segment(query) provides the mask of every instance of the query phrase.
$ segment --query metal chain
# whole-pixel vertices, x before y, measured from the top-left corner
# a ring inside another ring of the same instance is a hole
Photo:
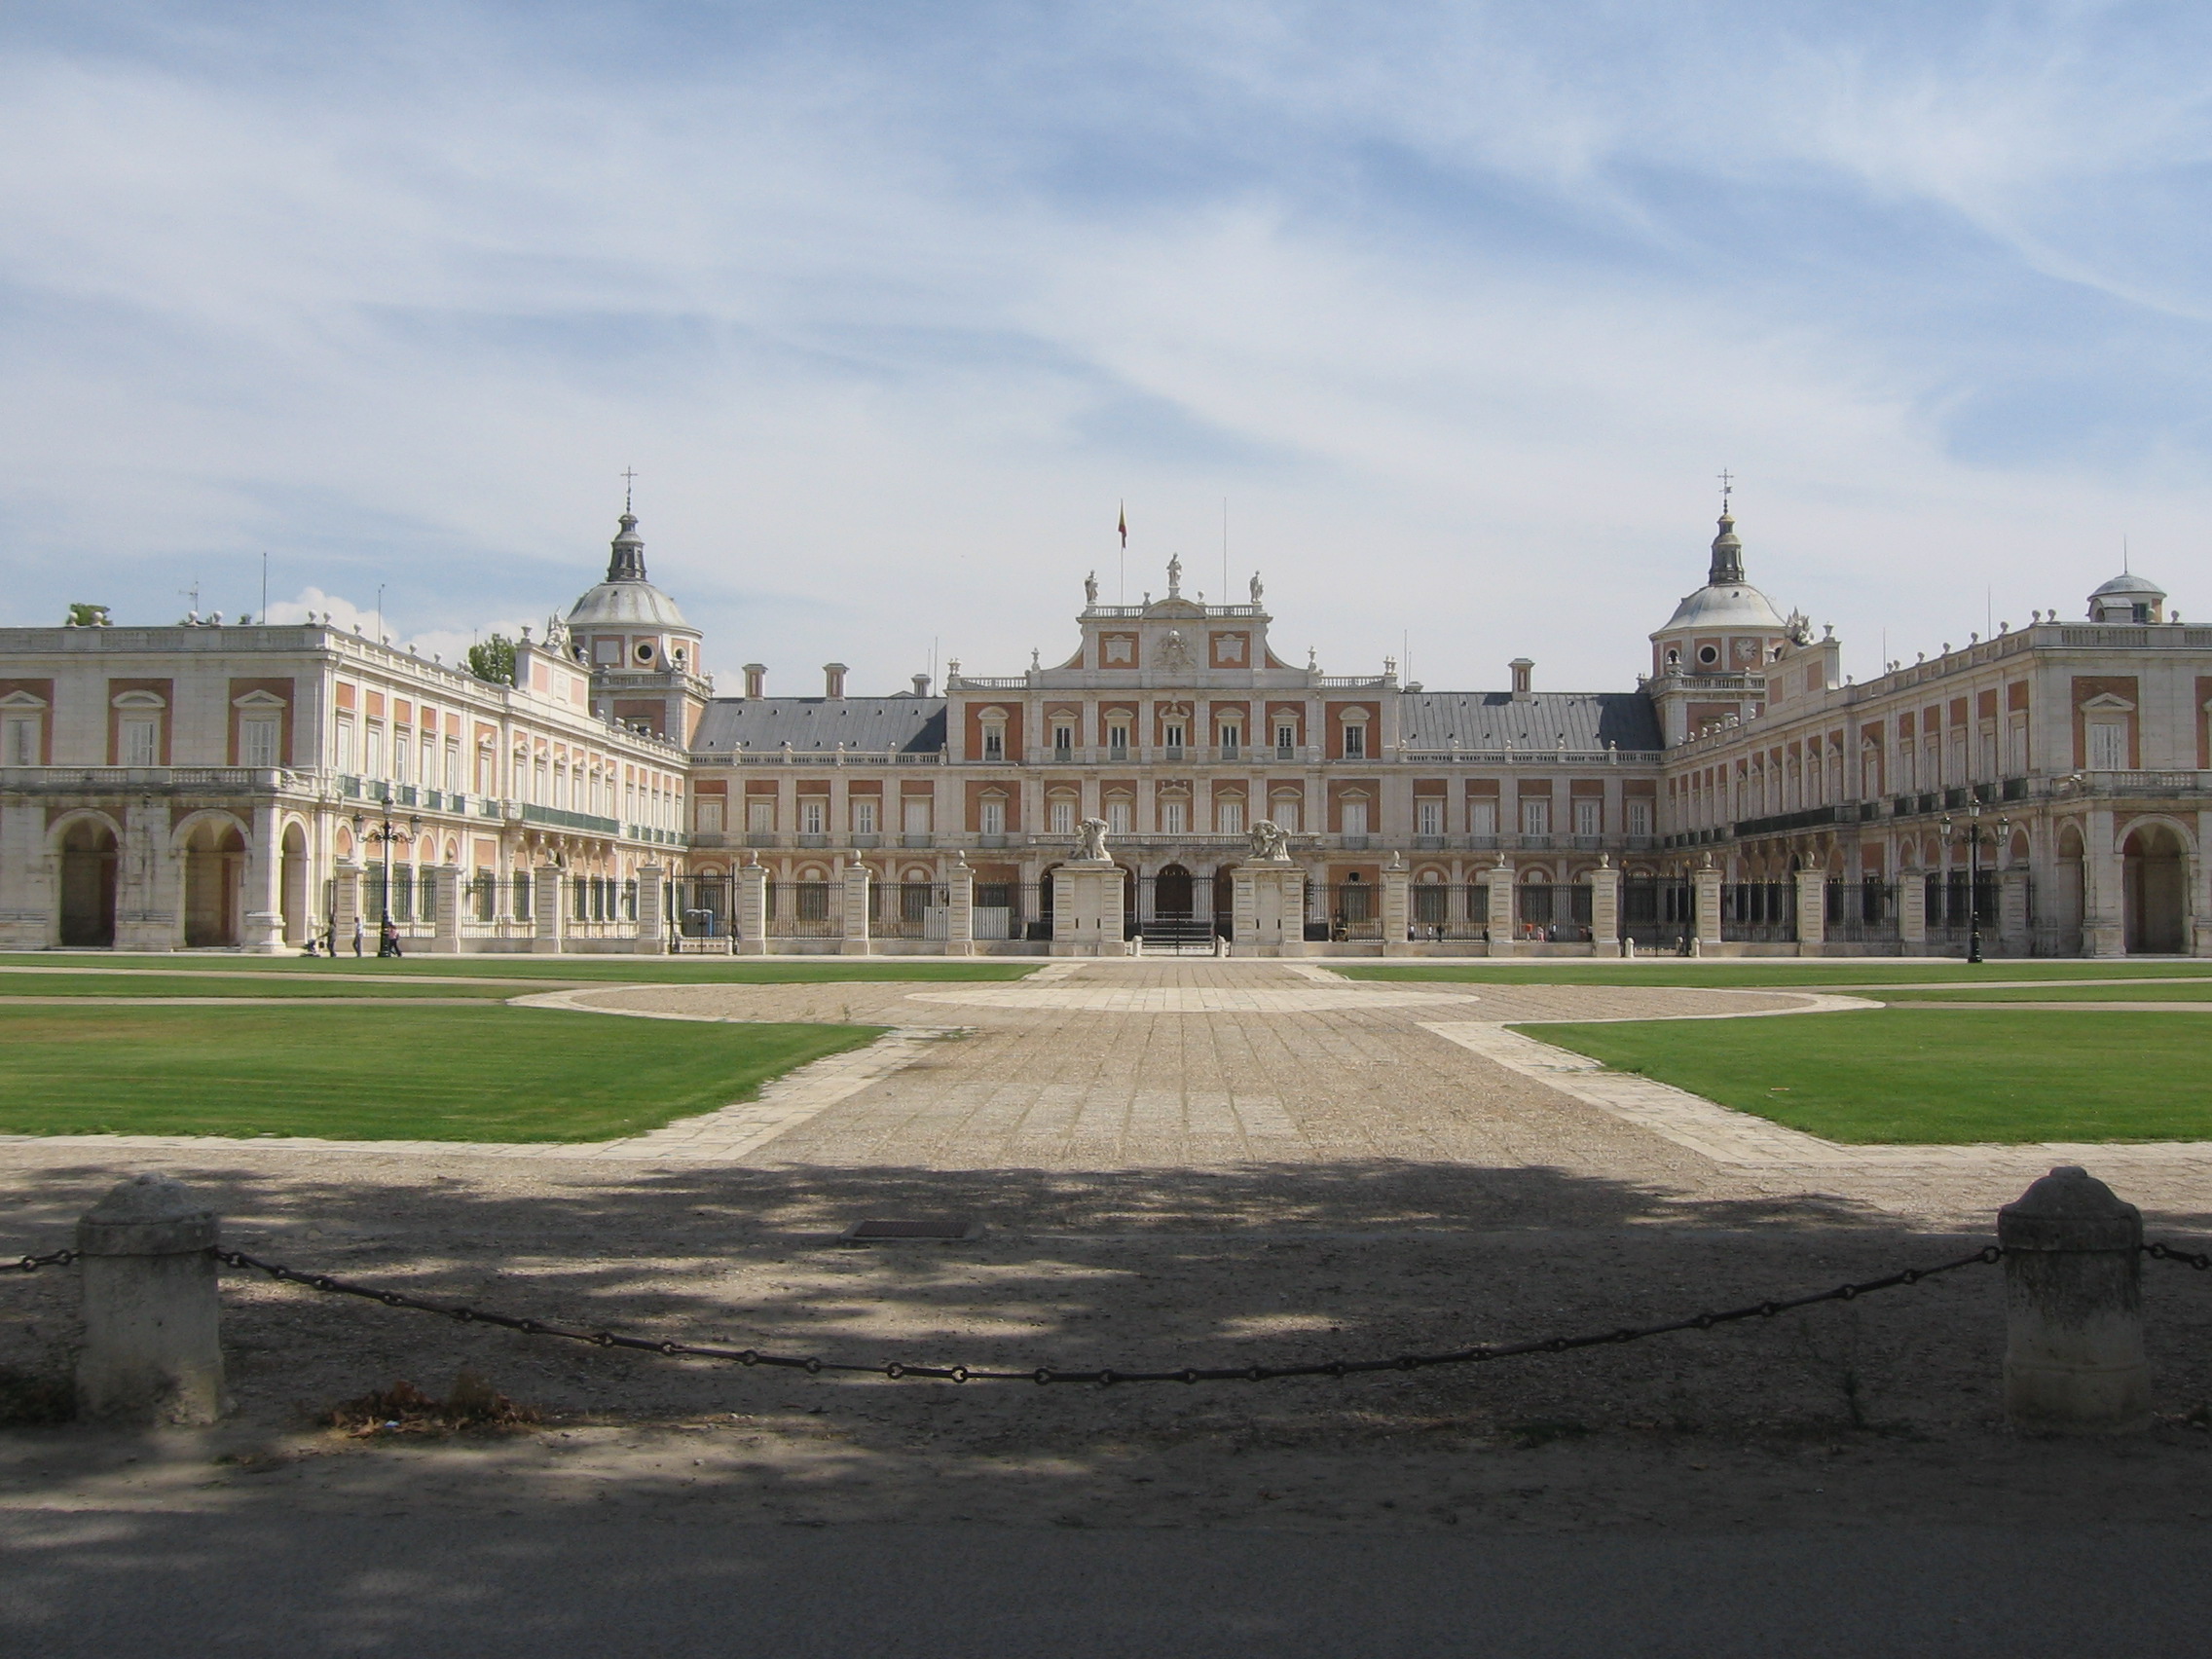
[[[2163,1242],[2152,1242],[2141,1246],[2143,1253],[2157,1260],[2166,1260],[2200,1271],[2212,1271],[2212,1252],[2189,1250]]]
[[[387,1307],[424,1311],[466,1323],[486,1323],[526,1335],[552,1337],[605,1347],[824,1373],[880,1376],[895,1381],[1081,1382],[1107,1385],[1137,1382],[1248,1381],[1346,1376],[1491,1361],[1532,1354],[1565,1352],[1778,1314],[1829,1301],[1850,1301],[1865,1294],[1912,1284],[1972,1266],[1997,1263],[2004,1251],[1994,1244],[1939,1266],[1918,1268],[1796,1298],[1774,1300],[1660,1323],[1505,1345],[1484,1345],[1452,1351],[1284,1366],[1189,1367],[1173,1370],[1060,1370],[1048,1365],[1022,1370],[840,1361],[624,1336],[432,1301],[271,1264],[237,1251],[217,1251],[221,1263],[323,1292],[376,1301]]]
[[[61,1249],[43,1256],[26,1255],[11,1262],[0,1262],[0,1272],[14,1272],[29,1273],[51,1266],[67,1266],[78,1260],[78,1252],[73,1249]]]

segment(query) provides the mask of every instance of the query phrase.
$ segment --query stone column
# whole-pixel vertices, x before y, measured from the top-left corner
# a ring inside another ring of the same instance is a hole
[[[1998,880],[1997,940],[2000,954],[2027,956],[2033,953],[2029,870],[2023,866],[2016,865],[2001,870]]]
[[[1382,953],[1386,956],[1401,956],[1413,954],[1410,939],[1410,875],[1400,855],[1393,852],[1390,862],[1382,871],[1381,916],[1382,940]]]
[[[430,870],[434,910],[432,934],[429,949],[432,954],[459,954],[461,949],[461,928],[463,892],[460,866],[443,864]]]
[[[2086,813],[2083,825],[2084,880],[2083,955],[2087,957],[2118,957],[2125,954],[2124,922],[2123,866],[2117,842],[2113,811],[2099,807]]]
[[[74,1379],[79,1415],[89,1419],[201,1424],[214,1421],[227,1406],[218,1328],[217,1220],[211,1209],[167,1176],[147,1173],[119,1184],[78,1223],[77,1247],[81,1255],[84,1340]]]
[[[563,950],[566,911],[564,905],[564,872],[559,866],[547,863],[539,865],[534,873],[532,887],[534,921],[533,953],[559,953]]]
[[[866,955],[870,953],[869,909],[871,877],[868,867],[855,853],[849,855],[842,873],[842,927],[841,955]]]
[[[1498,863],[1481,874],[1479,879],[1487,888],[1487,954],[1495,957],[1511,956],[1515,949],[1515,870],[1501,856]]]
[[[170,845],[171,817],[166,801],[147,795],[127,807],[124,835],[119,849],[116,945],[120,950],[174,950],[181,942],[182,873],[179,858]]]
[[[250,954],[277,954],[282,947],[280,824],[277,805],[273,801],[257,802],[252,809],[252,839],[247,851],[242,900],[241,951]]]
[[[648,863],[638,867],[635,872],[638,888],[634,949],[638,954],[665,954],[667,949],[667,935],[664,903],[666,871],[662,866]]]
[[[1611,865],[1608,856],[1602,856],[1600,866],[1589,873],[1592,896],[1591,913],[1594,954],[1602,958],[1621,956],[1620,899],[1622,872]]]
[[[2151,1415],[2149,1377],[2144,1355],[2140,1284],[2141,1214],[2079,1166],[2058,1166],[1999,1212],[1999,1240],[2006,1254],[2008,1343],[2003,1369],[2007,1414],[2018,1427],[2063,1433],[2119,1432],[2148,1427]]]
[[[1700,949],[1721,943],[1721,907],[1722,872],[1712,865],[1709,858],[1705,865],[1692,872],[1695,927],[1693,940]]]
[[[1077,860],[1061,865],[1054,874],[1053,939],[1050,949],[1054,956],[1119,956],[1124,954],[1124,877],[1120,866],[1111,860]]]
[[[1898,877],[1898,902],[1900,953],[1906,956],[1926,955],[1927,945],[1925,874],[1915,867],[1899,870]]]
[[[1797,953],[1801,956],[1819,956],[1825,954],[1826,870],[1822,866],[1808,866],[1795,872]]]
[[[349,860],[336,860],[333,866],[331,916],[334,931],[326,935],[338,952],[350,952],[354,924],[360,915],[359,867]]]
[[[736,912],[734,953],[741,955],[762,955],[767,953],[767,869],[749,856],[748,862],[738,866],[735,872]]]
[[[974,924],[974,873],[963,853],[956,851],[953,864],[947,873],[947,924],[944,950],[948,956],[969,956],[975,954]],[[1055,931],[1058,903],[1058,879],[1055,871]]]
[[[18,800],[0,805],[0,948],[26,950],[43,948],[57,941],[59,914],[57,884],[48,872],[53,860],[45,848],[46,811],[38,800]]]

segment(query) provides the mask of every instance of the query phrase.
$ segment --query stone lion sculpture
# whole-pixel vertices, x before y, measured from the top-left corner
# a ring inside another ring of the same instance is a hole
[[[1109,856],[1106,846],[1107,821],[1091,817],[1083,821],[1078,828],[1079,838],[1074,856],[1080,861],[1106,861]]]

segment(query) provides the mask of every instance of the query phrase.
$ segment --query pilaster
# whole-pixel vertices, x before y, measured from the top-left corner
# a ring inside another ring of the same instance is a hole
[[[282,923],[280,891],[281,864],[278,808],[274,801],[256,803],[252,810],[251,842],[247,850],[242,905],[241,950],[248,954],[275,954],[282,950]]]

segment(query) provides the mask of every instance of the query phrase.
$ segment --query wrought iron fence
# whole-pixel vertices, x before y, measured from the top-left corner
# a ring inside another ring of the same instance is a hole
[[[1632,940],[1641,948],[1684,949],[1695,931],[1694,887],[1686,880],[1656,878],[1628,878],[1621,883],[1620,932],[1623,939]]]
[[[1878,881],[1855,882],[1830,881],[1825,885],[1825,935],[1827,940],[1843,942],[1875,942],[1896,940],[1899,936],[1896,884]]]
[[[1233,884],[1225,872],[1220,875],[1196,874],[1172,867],[1135,879],[1130,912],[1125,930],[1130,937],[1143,937],[1150,945],[1204,945],[1210,949],[1213,938],[1229,936],[1233,906]]]
[[[1018,882],[977,882],[974,889],[972,916],[972,937],[978,940],[1015,940],[1051,938],[1051,915],[1041,884]]]
[[[871,938],[893,940],[944,940],[949,936],[949,886],[930,882],[875,883],[870,890],[869,931]]]
[[[1750,942],[1793,942],[1797,938],[1795,882],[1724,883],[1721,889],[1720,920],[1722,940]]]
[[[1323,925],[1325,939],[1341,941],[1380,941],[1383,940],[1381,884],[1364,881],[1348,881],[1331,884],[1310,884],[1309,890],[1312,903],[1319,907],[1319,914],[1309,918]]]
[[[665,920],[672,951],[725,952],[734,946],[736,910],[734,878],[725,875],[677,877],[664,883]]]
[[[766,883],[764,937],[795,939],[834,939],[842,936],[842,921],[833,884],[826,881]]]
[[[1488,938],[1488,889],[1482,886],[1436,883],[1414,883],[1409,890],[1409,937],[1418,941],[1482,940]]]
[[[1593,938],[1592,889],[1584,883],[1525,883],[1515,887],[1515,917],[1517,939],[1555,942],[1588,941]]]

